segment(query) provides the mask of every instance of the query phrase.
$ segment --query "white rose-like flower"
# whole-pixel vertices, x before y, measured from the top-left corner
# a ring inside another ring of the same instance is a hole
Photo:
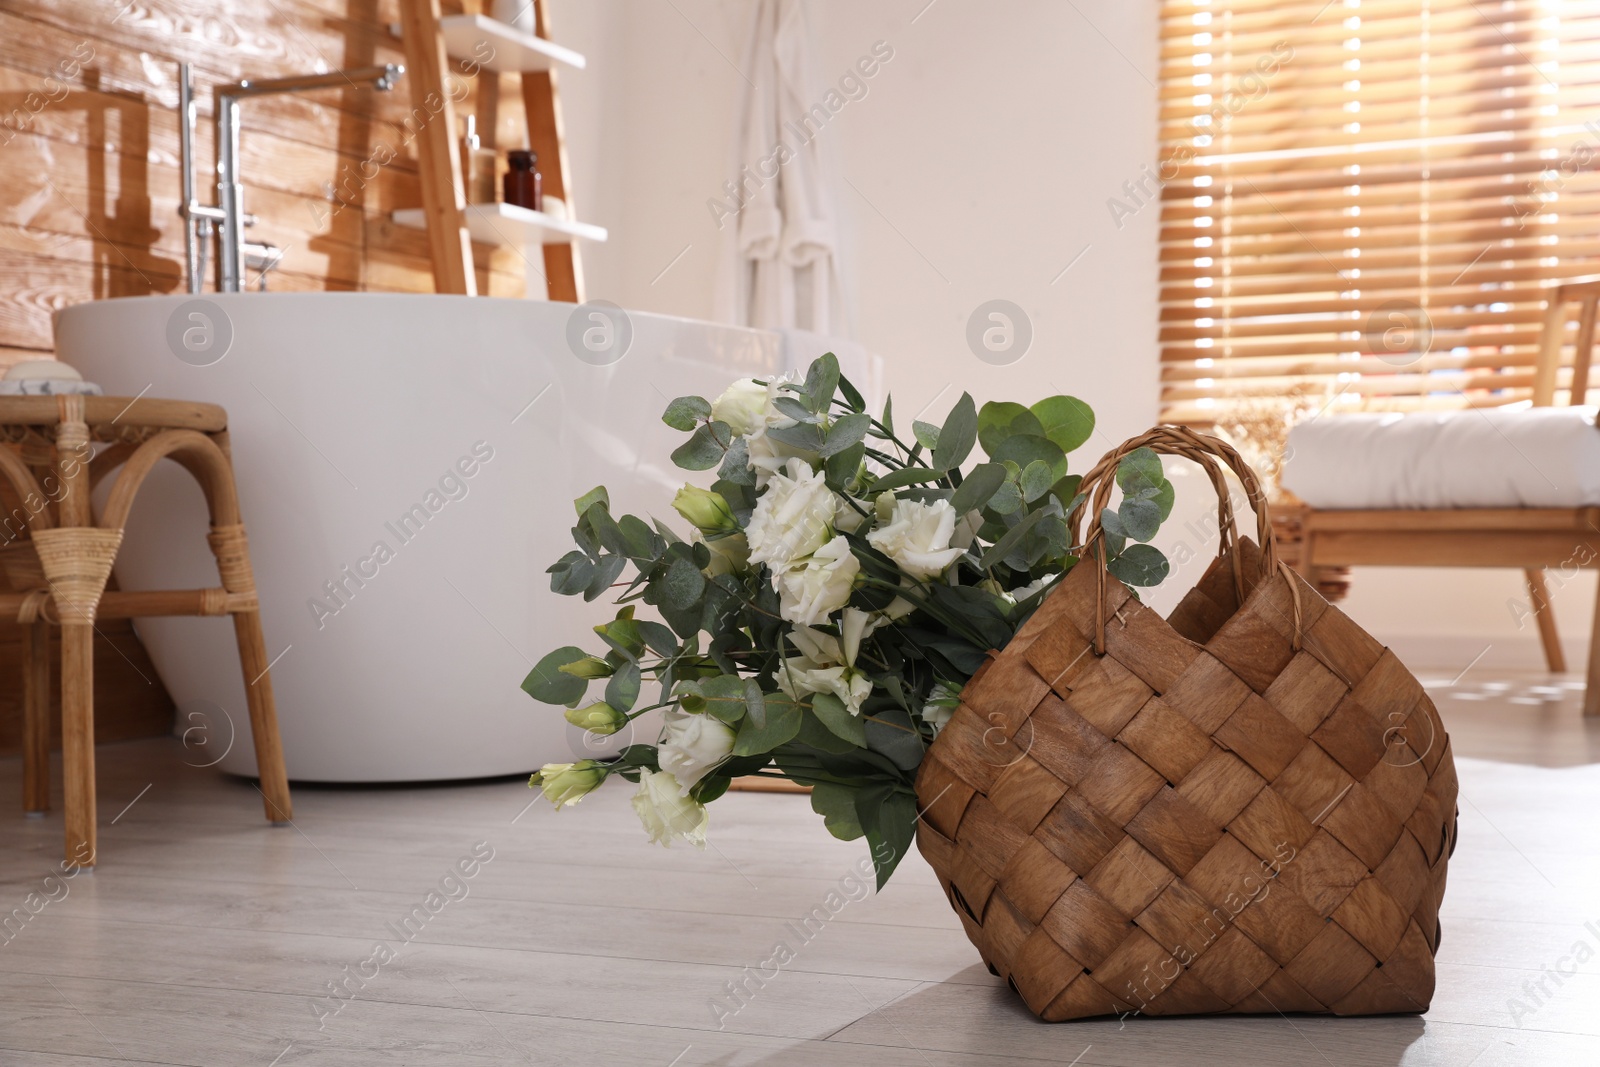
[[[937,683],[930,694],[930,699],[921,710],[921,717],[932,726],[936,737],[953,716],[958,699],[957,693],[941,683]]]
[[[685,796],[676,778],[669,772],[652,772],[646,768],[640,768],[640,788],[630,802],[653,843],[669,847],[674,839],[681,838],[701,849],[705,846],[708,817],[705,806]]]
[[[663,772],[669,772],[678,782],[682,795],[687,796],[691,788],[731,754],[735,738],[734,729],[712,715],[686,712],[670,707],[663,714],[664,726],[658,749],[659,764]]]
[[[786,473],[773,476],[757,502],[746,530],[751,562],[765,563],[775,571],[782,571],[820,549],[830,538],[838,504],[836,496],[826,485],[824,475],[813,471],[803,460],[793,459],[787,462]]]
[[[711,415],[713,419],[727,424],[736,435],[745,436],[764,430],[768,423],[767,414],[770,408],[770,389],[751,378],[743,378],[732,383],[711,405]]]
[[[889,523],[867,534],[868,542],[892,558],[905,574],[914,578],[928,578],[943,573],[962,553],[963,549],[951,547],[957,517],[948,500],[938,500],[927,504],[912,500],[896,500]]]
[[[1055,581],[1057,577],[1052,575],[1041,578],[1012,590],[1005,594],[1015,603],[1019,603],[1033,596]]]
[[[853,669],[861,638],[877,625],[866,612],[846,607],[841,628],[843,640],[811,627],[797,627],[788,635],[802,655],[785,659],[775,679],[779,689],[797,701],[810,694],[830,693],[838,697],[852,715],[859,715],[861,706],[873,689],[871,681]]]
[[[860,566],[844,537],[834,537],[811,555],[802,565],[793,567],[778,576],[778,586],[781,617],[789,622],[810,626],[825,621],[832,612],[844,607],[849,598]]]

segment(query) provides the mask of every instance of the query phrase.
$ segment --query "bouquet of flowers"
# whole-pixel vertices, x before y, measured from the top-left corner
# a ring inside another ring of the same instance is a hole
[[[717,472],[709,489],[685,485],[672,504],[690,529],[683,538],[662,522],[615,514],[603,486],[576,500],[575,548],[550,568],[554,592],[594,599],[620,588],[616,618],[594,630],[604,648],[563,647],[542,658],[522,685],[538,701],[567,707],[567,721],[594,734],[612,735],[646,712],[663,711],[659,743],[630,745],[609,759],[546,765],[530,779],[557,808],[571,806],[613,774],[639,785],[632,803],[653,841],[705,844],[708,805],[741,776],[777,776],[811,787],[811,803],[830,833],[845,840],[867,837],[880,888],[913,841],[917,809],[913,787],[919,764],[990,650],[1003,648],[1079,556],[1067,517],[1082,503],[1067,457],[1093,433],[1094,413],[1076,397],[1054,395],[1029,406],[961,397],[942,425],[914,421],[908,442],[894,423],[892,398],[875,418],[829,353],[798,377],[735,381],[715,402],[693,395],[672,400],[662,419],[690,436],[671,456],[681,469]],[[1128,586],[1154,586],[1166,576],[1169,563],[1149,542],[1172,508],[1173,494],[1158,457],[1146,447],[1125,457],[1116,471],[1123,498],[1101,516],[1110,571]],[[660,622],[635,612],[639,602],[653,609]]]

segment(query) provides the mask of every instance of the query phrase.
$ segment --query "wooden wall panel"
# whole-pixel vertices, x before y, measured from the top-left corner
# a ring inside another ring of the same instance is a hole
[[[401,44],[387,29],[398,17],[397,0],[225,0],[149,0],[130,6],[119,0],[4,0],[0,5],[0,367],[51,347],[50,314],[79,300],[178,291],[182,284],[183,234],[176,213],[180,192],[176,62],[194,63],[201,120],[196,155],[206,167],[213,153],[209,120],[212,87],[248,76],[267,77],[404,60]],[[422,203],[415,156],[418,124],[403,88],[389,94],[360,89],[268,97],[243,104],[241,149],[247,208],[262,220],[249,235],[287,249],[283,263],[267,280],[270,289],[432,291],[426,239],[387,222],[390,211]],[[526,265],[519,250],[476,245],[480,291],[521,296]],[[485,81],[497,75],[458,70],[462,113],[471,113]],[[504,93],[501,126],[522,121],[516,93]],[[448,14],[482,6],[458,1],[443,4]]]
[[[405,60],[402,45],[387,28],[399,19],[398,0],[99,0],[0,0],[0,368],[51,351],[53,311],[85,300],[181,291],[184,241],[177,210],[180,197],[177,62],[193,63],[200,122],[196,138],[197,183],[202,201],[213,200],[203,176],[212,161],[211,103],[213,87],[248,77],[277,77]],[[415,146],[420,122],[403,83],[392,93],[355,89],[249,99],[242,106],[241,152],[246,208],[261,219],[250,235],[288,250],[267,286],[278,291],[363,290],[432,292],[433,283],[426,237],[389,222],[390,211],[422,205]],[[103,741],[169,730],[171,706],[130,626],[110,623],[97,651],[97,728]],[[0,624],[0,756],[13,751],[20,713],[18,628]],[[524,294],[524,262],[520,250],[474,246],[479,291],[504,297]],[[486,84],[495,74],[464,72],[457,66],[458,112],[473,114],[480,96],[499,96],[501,130],[523,123],[519,95]],[[446,13],[482,10],[478,0],[443,0]]]

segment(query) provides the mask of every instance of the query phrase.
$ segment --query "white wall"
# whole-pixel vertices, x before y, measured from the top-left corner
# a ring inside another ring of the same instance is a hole
[[[1007,0],[1003,3],[956,0],[812,0],[819,79],[832,83],[882,39],[895,54],[824,130],[845,180],[841,212],[857,337],[889,360],[888,380],[903,418],[929,402],[936,418],[966,389],[978,399],[1033,398],[1059,391],[1081,396],[1099,413],[1101,434],[1085,448],[1080,472],[1105,448],[1150,426],[1157,413],[1157,213],[1153,204],[1116,227],[1105,202],[1156,158],[1156,0]],[[585,249],[590,294],[635,309],[711,318],[718,231],[707,203],[731,177],[728,151],[749,5],[747,0],[572,0],[554,6],[557,36],[590,56],[590,69],[564,76],[562,85],[580,214],[612,229],[611,243]],[[1357,572],[1348,611],[1418,666],[1459,669],[1488,645],[1482,666],[1534,666],[1540,662],[1532,623],[1519,630],[1506,601],[1521,597],[1519,572],[1367,570]],[[975,359],[965,340],[967,318],[980,303],[997,297],[1022,306],[1036,331],[1030,352],[1011,366],[995,367]],[[1587,575],[1555,594],[1556,610],[1574,660],[1581,667],[1595,582]]]

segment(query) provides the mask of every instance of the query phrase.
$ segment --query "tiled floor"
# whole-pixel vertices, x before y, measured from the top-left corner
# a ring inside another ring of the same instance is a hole
[[[1462,787],[1460,845],[1452,863],[1435,1000],[1427,1016],[1348,1020],[1270,1017],[1037,1024],[981,965],[921,860],[909,859],[883,896],[854,899],[807,941],[796,923],[850,875],[865,846],[831,841],[800,796],[733,794],[713,807],[712,850],[648,847],[619,787],[557,816],[518,781],[415,789],[297,789],[295,828],[269,829],[253,785],[187,766],[176,742],[143,742],[100,749],[101,867],[95,874],[47,882],[59,858],[60,818],[23,819],[17,761],[0,761],[0,917],[40,894],[0,941],[0,1063],[10,1067],[143,1063],[222,1065],[605,1065],[862,1064],[889,1067],[1025,1064],[1432,1065],[1591,1065],[1600,1059],[1600,722],[1580,720],[1576,684],[1526,678],[1483,681],[1473,675],[1432,689],[1452,733]],[[781,940],[795,957],[737,1013],[724,998],[727,984],[771,955]],[[475,852],[482,857],[470,878],[448,876]]]

